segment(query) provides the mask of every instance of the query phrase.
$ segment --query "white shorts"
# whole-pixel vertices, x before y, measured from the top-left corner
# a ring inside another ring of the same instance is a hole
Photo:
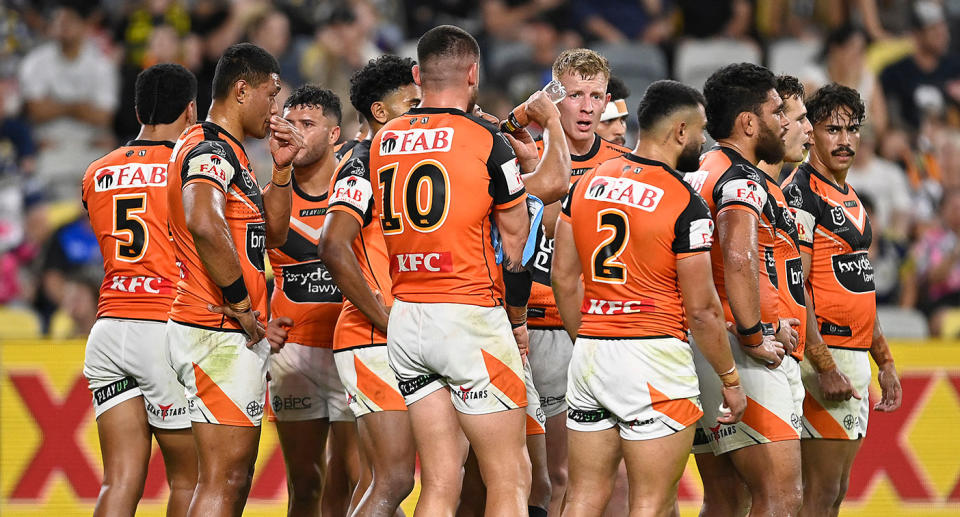
[[[348,404],[356,419],[370,413],[384,411],[403,411],[407,409],[403,397],[400,393],[394,373],[390,367],[386,345],[369,345],[334,351],[336,367],[346,393]]]
[[[869,391],[871,372],[868,350],[855,350],[830,348],[831,353],[840,371],[845,374],[862,397],[862,401],[851,397],[848,401],[832,402],[824,399],[818,383],[816,373],[807,360],[802,363],[801,372],[806,395],[803,404],[803,439],[814,438],[855,440],[865,438],[870,410]]]
[[[541,397],[537,390],[528,356],[523,362],[524,380],[526,391],[527,400],[526,413],[526,436],[545,434],[546,417],[540,403]]]
[[[390,365],[396,375],[399,387],[408,405],[443,387],[449,387],[452,401],[457,411],[467,414],[488,414],[527,406],[522,360],[504,307],[487,307],[447,303],[409,303],[396,300],[391,310],[387,334]]]
[[[347,396],[337,371],[332,350],[328,348],[306,346],[295,343],[287,343],[278,353],[271,355],[269,368],[270,376],[268,395],[271,402],[269,420],[285,422],[325,419],[332,421],[353,421],[354,417],[347,404]]]
[[[540,397],[540,404],[547,419],[566,411],[567,374],[571,357],[573,352],[573,345],[567,332],[561,329],[529,329],[529,353],[528,358],[535,383],[536,389]]]
[[[695,439],[694,453],[711,452],[718,455],[752,445],[789,440],[798,440],[800,435],[803,395],[803,389],[796,360],[787,356],[776,369],[771,370],[759,361],[745,354],[736,337],[728,332],[728,338],[731,350],[747,400],[747,406],[741,421],[733,425],[717,424],[722,402],[722,383],[711,365],[694,345],[694,358],[700,383],[701,399],[705,413],[698,426],[704,431]],[[709,449],[704,448],[701,440],[705,437],[709,444]]]
[[[266,376],[269,363],[270,347],[265,338],[248,349],[246,335],[240,332],[219,331],[185,325],[168,320],[167,325],[167,349],[169,365],[175,370],[180,383],[185,391],[190,419],[194,422],[238,426],[259,426],[264,412],[267,383]]]
[[[190,420],[187,413],[187,402],[182,388],[165,358],[165,323],[141,320],[100,318],[93,325],[87,341],[83,372],[89,384],[97,417],[123,401],[142,395],[149,423],[153,427],[164,429],[181,429],[190,427]]]
[[[676,338],[620,339],[599,339],[578,337],[574,346],[568,374],[568,387],[566,396],[568,407],[567,428],[577,431],[599,431],[617,427],[623,440],[650,440],[674,434],[697,422],[703,413],[698,399],[699,389],[690,345]]]

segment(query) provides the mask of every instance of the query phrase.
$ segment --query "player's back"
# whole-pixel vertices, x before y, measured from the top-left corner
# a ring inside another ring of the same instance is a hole
[[[572,224],[573,234],[583,270],[584,293],[580,334],[585,337],[673,337],[686,340],[685,321],[677,275],[677,260],[692,254],[709,251],[712,242],[713,224],[704,202],[679,173],[662,163],[628,154],[604,163],[581,179],[564,202],[561,216]]]
[[[187,129],[177,142],[171,161],[168,193],[171,227],[177,255],[181,268],[181,278],[177,286],[177,295],[172,307],[170,319],[180,323],[212,329],[240,330],[239,324],[233,319],[207,311],[207,304],[220,305],[224,303],[220,287],[210,278],[199,256],[191,233],[186,224],[182,195],[183,186],[195,181],[205,182],[224,192],[225,202],[224,215],[240,262],[243,278],[251,300],[253,310],[260,311],[260,319],[266,323],[267,307],[264,261],[266,236],[262,193],[254,176],[242,144],[219,126],[210,122],[203,122]]]
[[[166,191],[168,180],[168,164],[174,144],[170,142],[134,140],[92,163],[82,179],[82,197],[103,256],[105,277],[100,290],[98,317],[104,317],[166,321],[175,293],[174,287],[179,275],[169,230]]]
[[[417,108],[390,122],[377,133],[370,148],[370,169],[376,177],[380,193],[374,197],[389,257],[393,296],[406,302],[429,303],[455,303],[483,306],[500,305],[503,298],[501,276],[491,241],[491,212],[496,209],[505,209],[523,201],[525,193],[515,156],[509,144],[492,124],[456,109],[436,108]]]

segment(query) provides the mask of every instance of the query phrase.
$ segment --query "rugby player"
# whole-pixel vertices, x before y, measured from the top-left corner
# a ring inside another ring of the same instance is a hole
[[[185,389],[199,460],[199,478],[188,516],[241,515],[250,488],[264,408],[270,344],[264,339],[267,309],[264,257],[266,250],[284,244],[290,224],[292,162],[304,145],[301,133],[278,115],[276,96],[280,92],[279,65],[274,57],[256,45],[242,43],[229,46],[218,62],[213,79],[213,101],[206,121],[188,128],[179,138],[171,159],[168,193],[172,231],[181,272],[167,327],[167,358]],[[273,162],[272,187],[264,193],[258,185],[240,138],[263,138],[268,135]]]
[[[567,480],[566,427],[566,409],[567,369],[573,349],[573,344],[563,327],[550,286],[550,268],[553,245],[553,232],[560,206],[560,202],[550,203],[559,197],[543,200],[548,205],[543,214],[543,228],[538,236],[537,251],[529,265],[533,280],[527,315],[530,344],[529,360],[536,389],[540,396],[541,407],[547,420],[546,429],[547,462],[551,486],[550,514],[559,514]],[[560,114],[560,123],[570,155],[570,172],[564,188],[587,172],[607,160],[622,155],[630,150],[602,139],[596,132],[604,106],[608,103],[607,82],[610,75],[609,64],[605,58],[592,50],[580,48],[563,51],[552,64],[552,76],[566,88],[567,96],[557,104]],[[521,167],[528,171],[525,159],[521,156]],[[544,147],[542,140],[537,146],[541,151]]]
[[[626,100],[631,93],[624,82],[618,77],[611,75],[607,85],[607,93],[610,97],[602,113],[595,132],[606,140],[625,147],[626,143],[627,118],[629,113]]]
[[[457,27],[443,25],[426,32],[418,42],[418,64],[413,69],[414,80],[422,87],[422,105],[384,125],[373,139],[370,150],[370,171],[377,171],[380,194],[375,199],[388,251],[394,300],[389,318],[387,338],[390,363],[407,404],[421,465],[422,490],[417,510],[427,515],[454,513],[458,503],[462,467],[470,445],[474,449],[487,490],[486,513],[493,515],[521,515],[526,512],[531,477],[524,439],[526,395],[519,349],[503,304],[504,293],[491,240],[491,220],[499,229],[505,270],[518,271],[529,228],[524,186],[514,151],[495,126],[472,114],[478,89],[479,48],[472,36]],[[528,115],[549,133],[553,123],[535,110]],[[545,156],[559,153],[548,144]]]
[[[855,191],[845,180],[858,148],[865,109],[858,91],[834,83],[821,87],[806,102],[809,120],[813,124],[812,147],[808,161],[800,166],[785,182],[784,193],[788,204],[795,212],[804,276],[812,294],[810,302],[817,321],[807,343],[809,361],[803,361],[801,368],[806,395],[803,406],[803,504],[800,514],[810,516],[837,516],[846,491],[851,467],[867,430],[870,368],[867,350],[878,367],[882,397],[873,410],[887,412],[898,409],[902,401],[901,387],[893,358],[877,319],[872,266],[866,254],[873,236],[870,221]],[[816,354],[814,345],[821,341],[828,347],[829,354]]]
[[[331,91],[308,85],[296,89],[284,103],[283,117],[301,132],[305,146],[293,161],[292,206],[287,241],[280,247],[268,251],[275,278],[267,336],[273,347],[281,350],[270,358],[268,391],[268,419],[275,421],[285,461],[289,496],[288,515],[346,514],[352,492],[358,481],[360,469],[354,418],[347,405],[347,397],[335,366],[332,348],[334,331],[342,304],[342,295],[317,253],[317,246],[327,210],[329,186],[336,164],[333,147],[340,137],[341,109],[340,99]]]
[[[135,110],[142,127],[136,139],[92,163],[82,179],[82,200],[99,243],[104,262],[105,278],[100,290],[97,319],[88,337],[83,371],[92,392],[105,475],[93,515],[134,515],[144,487],[151,451],[151,435],[155,436],[163,455],[170,492],[167,507],[167,516],[185,516],[197,479],[197,460],[183,390],[164,358],[166,318],[174,297],[174,284],[179,277],[169,233],[166,196],[167,166],[175,141],[184,129],[196,122],[197,81],[191,72],[179,65],[161,63],[139,73],[135,83]]]
[[[343,154],[330,188],[330,205],[321,235],[320,254],[346,298],[334,334],[334,354],[338,371],[347,391],[351,408],[356,418],[367,469],[372,471],[372,482],[360,502],[355,515],[392,515],[414,486],[415,452],[406,406],[388,361],[386,332],[389,308],[392,304],[389,261],[373,198],[377,188],[369,165],[370,147],[373,135],[385,124],[419,104],[420,90],[413,80],[412,68],[415,63],[409,59],[386,55],[369,62],[351,77],[350,101],[371,129],[365,139],[349,142],[340,150]]]
[[[775,270],[766,266],[766,256],[773,257],[778,207],[769,199],[763,172],[755,167],[761,160],[771,163],[781,162],[784,152],[783,136],[788,125],[773,74],[764,67],[747,63],[727,65],[710,76],[704,87],[709,131],[719,145],[702,156],[699,171],[685,175],[687,180],[704,197],[717,223],[717,245],[711,250],[714,279],[731,333],[730,345],[739,370],[748,402],[742,421],[732,425],[716,423],[721,387],[713,378],[708,364],[700,354],[695,354],[704,413],[694,451],[704,483],[704,515],[741,515],[749,503],[751,515],[794,515],[799,507],[801,492],[799,441],[799,418],[803,387],[782,363],[785,347],[775,336],[779,324],[781,342],[794,343],[796,330],[790,325],[780,325]]]
[[[628,468],[630,515],[666,515],[674,509],[677,489],[694,437],[694,425],[703,414],[697,398],[699,391],[691,347],[686,341],[686,321],[722,385],[722,399],[729,412],[716,418],[718,423],[731,424],[739,420],[747,404],[727,341],[722,309],[712,278],[710,255],[713,225],[707,205],[675,169],[679,164],[696,163],[704,138],[706,119],[702,94],[675,81],[658,81],[648,88],[637,112],[641,131],[634,152],[605,162],[572,185],[557,226],[552,282],[566,331],[576,342],[571,360],[567,394],[569,438],[570,484],[563,510],[564,516],[601,515],[612,492],[621,454]]]

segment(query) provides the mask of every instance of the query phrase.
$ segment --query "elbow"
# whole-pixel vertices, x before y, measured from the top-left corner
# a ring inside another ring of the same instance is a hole
[[[271,226],[268,221],[266,226],[265,247],[269,249],[279,248],[285,244],[289,233],[289,229],[287,224],[282,225],[275,225]]]
[[[278,248],[284,245],[287,237],[286,232],[281,236],[272,236],[268,235],[265,240],[265,247],[268,249],[273,249]]]
[[[689,327],[693,330],[700,330],[708,328],[722,324],[722,318],[719,305],[715,307],[710,305],[694,308],[687,311],[687,318]]]
[[[202,244],[210,241],[215,231],[212,225],[210,225],[208,221],[194,213],[188,211],[185,215],[186,222],[186,226],[192,237],[195,245]]]
[[[336,262],[339,255],[336,248],[336,244],[330,240],[321,236],[318,242],[317,253],[322,262],[329,268],[332,263]]]
[[[547,187],[545,198],[540,200],[546,205],[559,201],[567,194],[569,187],[569,178],[563,174],[558,174],[550,183]]]

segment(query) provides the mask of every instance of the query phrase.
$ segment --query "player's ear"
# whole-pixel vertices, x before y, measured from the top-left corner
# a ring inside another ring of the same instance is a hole
[[[414,81],[414,83],[421,87],[421,77],[421,70],[419,64],[414,64],[411,70]]]
[[[371,112],[374,118],[378,123],[383,124],[387,123],[387,117],[388,115],[384,103],[380,101],[375,101],[371,106]]]
[[[248,92],[248,85],[245,80],[239,79],[234,85],[234,94],[238,104],[243,104]]]
[[[186,125],[189,126],[196,124],[198,118],[196,101],[192,100],[188,105],[185,111]]]
[[[735,124],[739,125],[744,135],[749,137],[755,135],[757,128],[757,124],[756,115],[748,111],[743,111],[737,115]]]
[[[605,100],[604,107],[606,107],[606,104],[610,102],[612,97],[610,93],[607,93],[605,96]]]
[[[333,145],[339,140],[341,132],[340,126],[334,126],[330,133],[329,138],[329,145]]]
[[[470,66],[468,73],[468,84],[472,86],[478,84],[479,78],[479,62],[473,62]]]

